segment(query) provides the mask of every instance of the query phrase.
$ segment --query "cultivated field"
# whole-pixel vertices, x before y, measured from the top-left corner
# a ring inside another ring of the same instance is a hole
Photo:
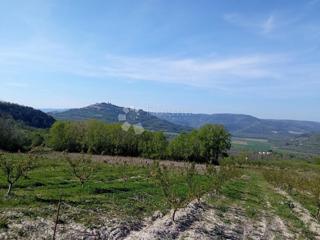
[[[52,239],[55,233],[57,239],[320,239],[319,195],[320,191],[320,166],[316,161],[310,162],[295,160],[288,161],[235,159],[223,162],[220,167],[187,164],[181,162],[161,161],[159,166],[156,161],[139,158],[99,156],[72,154],[50,153],[42,155],[10,154],[5,153],[1,158],[12,162],[25,160],[34,162],[32,168],[15,183],[9,196],[5,196],[8,188],[7,176],[3,167],[0,176],[0,239]],[[78,162],[83,165],[73,166]],[[80,175],[86,178],[81,180]]]

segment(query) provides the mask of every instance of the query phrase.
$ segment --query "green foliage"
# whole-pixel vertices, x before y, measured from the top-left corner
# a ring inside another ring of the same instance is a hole
[[[42,145],[43,145],[45,140],[42,134],[38,133],[34,133],[36,134],[33,134],[32,139],[32,148],[41,146]]]
[[[202,159],[200,155],[200,142],[198,136],[198,132],[199,131],[195,130],[188,134],[184,133],[177,136],[176,138],[171,141],[168,149],[170,158],[177,160],[194,161],[198,162],[202,161]]]
[[[151,132],[145,131],[142,135],[135,134],[134,129],[131,127],[126,131],[122,129],[120,125],[114,124],[107,124],[95,120],[91,120],[86,122],[65,122],[67,121],[56,122],[49,131],[48,145],[57,151],[79,152],[83,151],[95,154],[131,156],[141,156],[149,158],[165,158],[166,154],[167,142],[165,135],[160,132]]]
[[[201,143],[200,147],[201,151],[201,156],[202,156],[208,161],[216,165],[219,165],[219,161],[220,157],[224,157],[227,156],[227,152],[231,147],[231,135],[226,131],[222,125],[205,125],[199,129],[199,138]]]
[[[146,131],[140,136],[139,141],[139,153],[140,151],[142,157],[145,157],[155,159],[162,159],[166,157],[166,153],[168,144],[167,140],[165,136],[162,132],[157,132],[153,133],[148,131]]]
[[[29,131],[25,129],[21,126],[21,124],[16,123],[13,119],[9,118],[1,118],[0,116],[0,149],[2,149],[8,151],[25,151],[29,149],[32,141],[30,135]]]
[[[81,139],[84,135],[84,124],[80,122],[75,123],[71,122],[57,122],[53,124],[53,125],[50,129],[49,134],[48,145],[54,149],[54,150],[61,151],[80,152],[82,149],[82,139]]]
[[[0,216],[0,230],[6,229],[5,230],[9,228],[8,219],[9,218],[2,216],[4,217]]]
[[[177,137],[170,143],[169,148],[169,156],[176,160],[183,160],[201,162],[208,162],[217,165],[219,164],[219,159],[227,156],[227,152],[231,147],[231,136],[222,126],[218,125],[206,125],[197,130],[195,130],[188,134],[182,134]]]
[[[0,118],[2,115],[2,117],[6,116],[11,118],[15,120],[16,121],[22,122],[26,125],[31,127],[40,128],[49,128],[53,124],[55,120],[50,116],[46,114],[39,110],[36,110],[30,107],[27,107],[16,104],[4,102],[0,102]]]
[[[164,212],[171,210],[171,206],[167,204],[167,201],[161,189],[157,186],[158,180],[149,177],[149,168],[130,163],[130,158],[125,158],[127,162],[124,164],[109,164],[101,161],[97,161],[94,173],[90,177],[83,188],[76,177],[73,174],[70,166],[63,155],[59,153],[50,153],[39,161],[36,168],[29,173],[27,178],[21,177],[13,189],[15,194],[9,200],[0,198],[0,212],[4,212],[9,209],[18,208],[22,211],[33,216],[39,216],[52,219],[55,214],[55,209],[61,195],[63,196],[63,202],[72,208],[63,208],[63,215],[72,221],[78,222],[86,224],[93,223],[99,224],[99,216],[108,216],[110,219],[115,217],[125,219],[129,218],[142,219],[153,214],[157,210]],[[174,183],[176,193],[179,199],[187,197],[187,190],[185,178],[181,172],[176,169],[170,169],[170,181]],[[4,195],[6,191],[6,178],[2,171],[0,171],[0,194]],[[24,154],[14,154],[16,160],[22,159],[28,156]],[[79,160],[81,156],[77,154],[68,154],[70,158]],[[199,183],[203,185],[207,184],[207,179],[198,177]],[[13,154],[4,154],[9,157]]]
[[[188,134],[183,134],[179,135],[169,143],[163,132],[155,132],[145,131],[141,134],[136,134],[132,126],[125,131],[120,125],[114,124],[107,124],[95,120],[91,120],[86,122],[69,122],[65,121],[57,122],[52,126],[49,132],[48,145],[57,151],[80,152],[87,152],[95,154],[129,156],[140,156],[153,159],[164,159],[168,158],[176,160],[180,160],[200,162],[209,162],[218,164],[220,158],[227,155],[227,150],[230,149],[230,135],[226,132],[222,126],[207,125],[199,130],[195,130]]]
[[[299,196],[299,195],[303,196],[303,200],[305,201],[308,195],[314,207],[315,205],[315,209],[311,209],[315,217],[320,221],[320,180],[319,171],[314,171],[301,172],[301,170],[285,169],[286,170],[276,169],[265,169],[262,171],[266,180],[274,186],[285,191],[290,195],[295,196]]]

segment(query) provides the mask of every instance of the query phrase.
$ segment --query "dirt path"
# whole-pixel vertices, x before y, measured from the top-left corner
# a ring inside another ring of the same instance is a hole
[[[292,202],[294,207],[293,206],[292,210],[305,225],[309,227],[309,229],[315,236],[315,238],[320,240],[320,225],[311,215],[308,210],[304,208],[301,204],[293,199],[289,194],[282,190],[278,189],[275,190],[281,195],[285,197],[291,202]]]

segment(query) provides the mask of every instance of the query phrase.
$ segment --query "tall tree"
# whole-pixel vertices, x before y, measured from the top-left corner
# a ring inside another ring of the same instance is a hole
[[[206,159],[209,163],[217,165],[219,165],[219,161],[220,157],[223,157],[228,156],[228,151],[231,147],[231,137],[230,133],[228,133],[222,125],[213,125],[209,124],[200,128],[198,134],[200,142],[200,152],[202,157]]]

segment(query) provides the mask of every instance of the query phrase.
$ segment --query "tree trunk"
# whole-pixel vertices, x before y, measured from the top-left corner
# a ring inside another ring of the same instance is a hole
[[[172,217],[172,221],[175,222],[175,217],[177,210],[178,209],[174,209]]]
[[[53,239],[54,240],[56,239],[57,226],[59,222],[60,209],[61,207],[62,196],[61,195],[59,201],[58,205],[56,217],[55,222],[54,228]]]
[[[9,183],[8,188],[8,192],[7,190],[6,196],[9,197],[11,193],[13,184],[11,183]]]

